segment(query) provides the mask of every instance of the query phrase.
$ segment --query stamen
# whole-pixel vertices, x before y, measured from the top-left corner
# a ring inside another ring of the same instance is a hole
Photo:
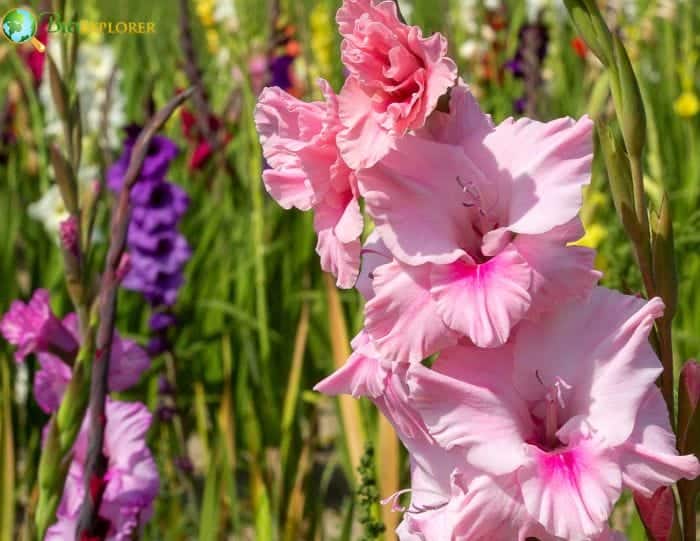
[[[417,492],[439,496],[443,496],[440,493],[428,490],[419,490],[409,488],[398,491],[384,499],[380,500],[380,505],[385,505],[390,502],[392,503],[392,511],[398,512],[415,513],[421,513],[438,509],[448,504],[448,501],[429,505],[415,506],[412,502],[407,509],[407,507],[399,505],[398,500],[404,494],[412,492]]]
[[[556,434],[559,428],[559,410],[565,408],[565,402],[563,396],[563,390],[570,390],[572,387],[561,378],[557,376],[553,385],[545,396],[546,403],[545,414],[545,443],[551,448],[557,447],[558,441]],[[544,385],[538,371],[535,374],[539,382]]]
[[[486,218],[494,209],[498,203],[500,194],[496,192],[496,200],[485,210],[481,192],[475,182],[471,180],[463,181],[459,175],[456,177],[456,181],[468,199],[461,204],[466,208],[477,207],[481,216]]]

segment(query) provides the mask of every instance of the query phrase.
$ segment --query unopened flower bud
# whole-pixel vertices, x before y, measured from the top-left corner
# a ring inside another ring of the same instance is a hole
[[[131,258],[129,254],[125,252],[121,257],[120,261],[117,268],[115,277],[117,282],[121,283],[131,269]]]

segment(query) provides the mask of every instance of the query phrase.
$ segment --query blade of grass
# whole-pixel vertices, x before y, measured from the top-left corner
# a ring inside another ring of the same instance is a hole
[[[14,503],[15,488],[14,469],[15,465],[11,399],[10,380],[10,372],[7,359],[3,357],[0,361],[2,384],[0,423],[0,458],[2,466],[0,472],[1,477],[0,488],[0,539],[7,540],[13,539],[15,514]]]
[[[360,409],[356,400],[348,395],[343,395],[337,398],[341,413],[341,421],[344,432],[347,449],[353,474],[350,481],[354,483],[358,480],[357,472],[365,445],[365,435],[360,415]],[[350,355],[350,351],[345,318],[343,313],[339,294],[330,275],[324,273],[324,283],[327,295],[329,326],[330,336],[334,366],[337,369],[341,367]]]
[[[384,415],[379,415],[377,465],[379,490],[382,499],[399,491],[399,445],[397,436],[392,426]],[[383,505],[381,509],[383,522],[386,527],[385,539],[391,541],[396,538],[395,530],[398,524],[400,514],[392,510],[392,505]]]

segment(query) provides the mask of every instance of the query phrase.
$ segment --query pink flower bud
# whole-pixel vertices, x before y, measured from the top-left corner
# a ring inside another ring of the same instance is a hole
[[[124,253],[121,257],[119,264],[116,271],[116,278],[117,282],[122,282],[126,275],[130,272],[131,268],[131,257],[129,253]]]
[[[65,220],[60,223],[59,230],[59,234],[62,247],[76,257],[79,252],[79,230],[77,217],[75,215],[71,215]]]
[[[673,525],[674,515],[674,505],[675,505],[673,493],[671,487],[660,487],[649,499],[636,492],[634,494],[634,498],[640,517],[651,535],[656,541],[669,541]]]

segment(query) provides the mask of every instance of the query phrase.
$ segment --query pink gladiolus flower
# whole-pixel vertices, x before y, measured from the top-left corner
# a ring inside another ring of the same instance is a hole
[[[663,304],[657,297],[648,302],[597,287],[586,303],[571,302],[536,323],[523,323],[511,344],[487,352],[462,344],[443,352],[431,371],[416,363],[408,371],[409,399],[435,440],[447,452],[461,451],[464,462],[492,479],[486,490],[502,489],[516,501],[508,519],[513,524],[525,517],[553,536],[565,539],[588,539],[600,534],[623,487],[649,497],[660,487],[669,485],[681,478],[693,479],[700,474],[700,465],[693,455],[678,456],[664,401],[654,383],[663,369],[646,339],[655,319],[663,314]],[[439,462],[442,455],[436,454],[425,459]]]
[[[433,541],[437,540],[482,541],[511,541],[532,536],[542,541],[564,541],[548,532],[528,515],[517,495],[519,486],[512,480],[498,481],[484,474],[464,459],[463,449],[456,447],[448,451],[433,438],[413,403],[405,374],[411,370],[409,363],[396,363],[383,359],[365,332],[361,332],[353,341],[354,352],[344,366],[315,386],[315,390],[331,395],[350,394],[355,397],[365,396],[370,399],[391,422],[409,453],[411,472],[411,487],[383,500],[386,505],[393,500],[395,509],[404,511],[404,519],[396,531],[401,541]],[[494,361],[503,368],[511,368],[500,362],[500,350],[482,350],[485,367]],[[591,541],[623,541],[625,536],[606,530],[599,536],[591,537]],[[398,507],[397,500],[402,493],[410,493],[410,504],[405,508]],[[492,372],[486,378],[496,377]]]
[[[380,256],[368,264],[374,297],[366,305],[366,329],[385,357],[401,361],[417,361],[440,350],[437,344],[453,334],[466,336],[479,347],[493,347],[506,343],[514,326],[523,320],[536,318],[571,298],[584,299],[601,275],[593,269],[594,250],[567,245],[584,235],[578,215],[582,199],[581,189],[589,180],[592,155],[591,121],[585,117],[577,122],[566,118],[543,124],[529,119],[507,120],[495,127],[462,84],[451,92],[450,114],[435,112],[419,135],[407,135],[396,141],[387,155],[374,167],[358,172],[359,187],[385,248],[383,265]]]
[[[405,25],[399,20],[395,3],[385,0],[375,5],[373,0],[345,0],[335,16],[343,39],[341,47],[342,60],[350,74],[339,96],[340,108],[339,112],[344,128],[338,136],[338,144],[345,160],[354,170],[372,166],[388,152],[392,141],[413,129],[421,128],[437,104],[439,98],[454,84],[457,74],[456,64],[446,56],[447,42],[442,35],[436,34],[424,39],[419,27]]]
[[[143,404],[120,402],[108,399],[106,406],[106,425],[103,451],[108,460],[108,468],[105,477],[106,485],[99,513],[100,518],[106,521],[106,541],[128,541],[138,534],[139,526],[147,522],[152,510],[152,504],[159,490],[159,483],[157,467],[146,444],[145,437],[151,423],[151,415]],[[61,502],[57,513],[58,521],[47,532],[46,541],[62,541],[74,538],[77,521],[84,494],[84,481],[83,474],[87,451],[88,425],[86,420],[74,445],[74,453]]]
[[[14,356],[17,362],[23,361],[26,356],[33,353],[52,352],[64,358],[73,358],[78,351],[78,343],[68,330],[61,323],[52,312],[49,302],[49,292],[43,288],[35,291],[30,301],[26,304],[20,301],[14,301],[9,310],[0,322],[0,331],[7,341],[18,348]]]
[[[316,250],[320,257],[322,269],[337,277],[337,286],[345,288],[352,287],[356,279],[360,262],[360,236],[364,222],[359,208],[355,175],[340,157],[336,144],[336,136],[341,127],[338,118],[337,98],[326,81],[319,80],[326,102],[305,103],[278,88],[266,88],[260,96],[255,114],[255,120],[266,160],[271,167],[262,174],[267,191],[285,210],[294,207],[303,211],[314,209],[314,225],[318,238]]]
[[[123,391],[137,384],[142,374],[150,365],[150,358],[142,347],[130,340],[121,338],[119,333],[115,332],[113,339],[108,378],[108,390],[113,391]],[[39,353],[38,358],[41,368],[36,372],[33,387],[36,400],[43,411],[49,413],[57,411],[66,388],[72,377],[71,368],[58,357],[49,353]],[[64,318],[63,325],[71,334],[76,343],[79,339],[77,318],[75,314],[70,314]]]

